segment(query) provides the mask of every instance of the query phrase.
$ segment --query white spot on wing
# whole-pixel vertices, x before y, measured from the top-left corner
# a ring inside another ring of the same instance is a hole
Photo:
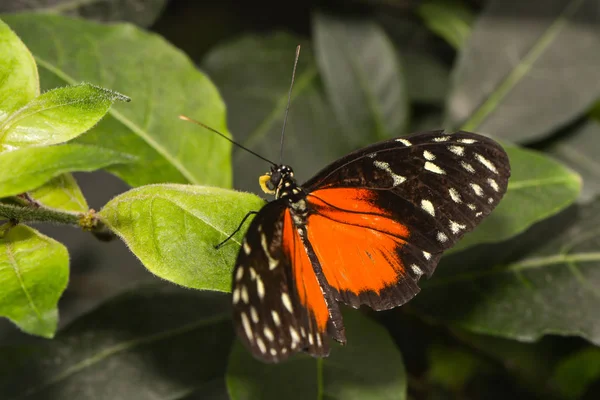
[[[461,166],[467,171],[471,173],[475,173],[475,169],[472,166],[472,165],[464,161],[461,161]]]
[[[482,197],[484,193],[482,187],[475,183],[471,183],[469,184],[477,196]]]
[[[448,239],[448,237],[441,231],[437,233],[437,240],[442,243],[446,242]]]
[[[310,332],[308,335],[308,340],[310,345],[312,346],[314,343],[313,335]]]
[[[409,146],[413,145],[412,144],[411,142],[405,139],[399,138],[400,139],[396,139],[396,141],[401,143],[408,147]]]
[[[417,265],[413,264],[411,266],[412,271],[416,274],[415,275],[419,276],[423,275],[423,272]]]
[[[274,339],[275,338],[273,332],[268,327],[264,327],[263,334],[264,332],[264,335],[268,340],[272,342]]]
[[[475,205],[471,203],[470,203],[466,205],[468,206],[468,208],[474,211],[475,209],[476,211],[476,205]]]
[[[271,348],[270,350],[270,354],[273,356],[276,356],[277,353],[275,348]]]
[[[244,239],[243,244],[243,248],[246,255],[249,255],[251,253],[251,249],[246,240],[247,239]]]
[[[289,329],[292,340],[294,343],[298,343],[300,342],[300,338],[296,330],[295,330],[291,325]]]
[[[259,319],[257,312],[255,308],[251,306],[250,309],[251,318],[254,323],[257,323]]]
[[[251,280],[255,280],[257,275],[254,269],[254,268],[251,267],[249,268]]]
[[[434,173],[444,175],[446,172],[434,163],[427,161],[425,164],[424,168],[429,171]]]
[[[437,137],[432,140],[435,142],[444,142],[450,139],[450,137],[448,136],[440,136],[442,137]]]
[[[422,200],[421,203],[421,208],[425,211],[432,216],[435,216],[435,209],[431,201],[427,200]]]
[[[275,325],[279,327],[281,325],[281,321],[280,320],[279,315],[276,311],[272,310],[271,312],[272,318],[275,324]]]
[[[371,153],[366,156],[370,158],[375,158],[377,154],[378,153]]]
[[[491,204],[493,203],[494,199],[491,197],[488,198],[488,203]]]
[[[242,325],[245,333],[249,340],[252,341],[253,339],[253,333],[251,328],[250,323],[248,318],[244,312],[241,312]]]
[[[453,188],[449,188],[449,193],[452,200],[456,203],[461,203],[462,201],[460,195],[457,190]]]
[[[424,158],[427,160],[432,161],[436,159],[436,156],[432,153],[426,150],[423,153]]]
[[[457,142],[465,144],[472,144],[477,142],[476,140],[467,138],[462,138],[464,139],[458,139]]]
[[[498,172],[494,164],[490,161],[481,155],[477,153],[475,153],[475,158],[488,169],[496,174],[498,174]]]
[[[242,266],[238,266],[238,270],[236,272],[236,281],[240,281],[242,279],[244,271],[244,268]]]
[[[431,253],[424,251],[422,252],[424,257],[426,258],[424,259],[430,260],[431,258]]]
[[[248,304],[249,302],[249,298],[247,289],[245,286],[241,286],[241,298],[244,302],[244,303]]]
[[[284,305],[287,310],[291,313],[293,313],[293,309],[292,304],[290,298],[287,293],[282,293],[281,297],[283,305]]]
[[[240,295],[240,291],[239,288],[236,287],[233,292],[233,303],[236,304],[239,302]]]
[[[384,162],[376,160],[375,162],[374,160],[374,166],[380,169],[385,171],[392,177],[393,181],[393,187],[397,186],[405,181],[406,179],[405,177],[395,174],[391,169],[390,165],[386,162]]]
[[[478,212],[474,215],[477,217],[481,216],[483,213],[484,212]]]
[[[499,186],[495,180],[491,178],[490,177],[487,181],[490,186],[494,191],[499,192],[500,189]]]
[[[264,343],[261,338],[257,337],[256,340],[256,342],[261,352],[264,353],[266,352],[266,347]]]
[[[464,154],[464,147],[460,146],[453,145],[448,147],[448,150],[454,154],[459,156],[463,156]]]
[[[456,234],[460,232],[462,230],[466,229],[466,225],[460,224],[452,220],[450,220],[450,228],[452,232],[452,233]]]
[[[268,247],[266,236],[263,232],[261,235],[261,245],[266,256],[268,260],[269,268],[271,270],[277,267],[278,263],[278,260],[274,259],[271,255],[269,250]]]
[[[257,275],[256,279],[257,291],[258,295],[261,300],[264,298],[265,292],[264,284],[261,279],[260,276]]]

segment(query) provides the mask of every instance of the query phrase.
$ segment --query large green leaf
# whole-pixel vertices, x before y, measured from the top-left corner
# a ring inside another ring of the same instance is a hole
[[[325,398],[350,400],[355,399],[405,399],[407,387],[404,367],[401,355],[391,338],[384,329],[356,311],[343,314],[348,343],[344,348],[335,344],[329,357],[317,360],[304,355],[296,356],[281,365],[266,364],[255,360],[239,342],[234,346],[231,354],[226,378],[228,390],[232,400],[252,399],[300,399],[304,400]]]
[[[590,385],[600,380],[600,348],[594,347],[589,347],[572,355],[564,360],[557,366],[554,376],[554,381],[559,390],[564,397],[570,399],[581,399]]]
[[[3,400],[25,399],[30,400],[55,399],[101,400],[139,400],[158,399],[209,398],[225,391],[223,380],[227,357],[234,336],[230,321],[229,296],[219,295],[181,289],[169,284],[152,285],[139,287],[104,304],[59,332],[53,341],[27,347],[0,348],[0,390]]]
[[[600,96],[600,69],[593,67],[600,64],[600,32],[597,28],[600,21],[596,0],[539,0],[521,1],[491,0],[475,25],[469,41],[460,54],[454,71],[453,88],[447,102],[446,127],[454,129],[460,127],[466,130],[475,130],[515,141],[529,141],[541,138],[580,115]]]
[[[286,105],[296,46],[301,43],[302,49],[298,65],[289,119],[286,130],[283,161],[293,166],[301,181],[308,178],[329,162],[344,154],[347,150],[346,140],[333,116],[333,112],[324,95],[320,84],[316,65],[311,55],[311,48],[299,39],[285,34],[276,34],[267,37],[247,36],[216,48],[207,55],[202,65],[221,90],[228,106],[230,126],[236,140],[260,154],[278,163],[279,157],[281,130]],[[235,148],[234,155],[235,187],[245,190],[258,190],[257,177],[269,169],[268,164],[241,150]]]
[[[380,26],[374,20],[365,18],[335,17],[325,13],[316,13],[313,17],[313,35],[315,42],[316,59],[327,93],[339,122],[344,129],[345,140],[350,149],[382,139],[398,136],[405,133],[409,112],[403,72],[395,50],[390,40]]]
[[[39,203],[46,207],[63,210],[77,212],[86,212],[89,208],[86,200],[74,177],[70,174],[62,174],[57,177],[52,179],[41,186],[29,192],[30,196]]]
[[[79,16],[84,18],[102,21],[129,21],[141,26],[150,26],[159,16],[166,4],[167,0],[86,0],[82,1],[64,0],[14,0],[0,3],[0,13],[32,11],[54,14],[62,14],[72,16]]]
[[[476,244],[505,240],[524,231],[533,224],[557,213],[575,201],[581,191],[581,179],[577,174],[555,161],[537,152],[521,148],[511,146],[506,148],[511,164],[511,176],[506,194],[492,214],[487,218],[472,232],[467,234],[451,251],[461,250]]]
[[[206,76],[197,70],[191,61],[180,51],[174,48],[159,36],[147,33],[127,24],[104,25],[57,16],[37,14],[4,15],[5,19],[29,47],[39,65],[42,85],[47,88],[72,84],[83,80],[127,94],[133,100],[130,104],[114,106],[100,124],[77,140],[82,143],[92,144],[139,156],[136,163],[111,167],[110,170],[133,186],[159,182],[201,183],[227,187],[231,184],[230,143],[214,134],[176,118],[180,114],[187,114],[227,134],[224,105],[216,89]]]
[[[238,233],[224,246],[218,250],[213,247],[222,241],[236,229],[248,211],[260,209],[264,205],[264,201],[252,194],[217,188],[175,184],[151,185],[131,190],[112,199],[100,212],[101,218],[113,231],[121,237],[133,252],[151,272],[160,277],[184,286],[199,289],[208,289],[229,292],[231,285],[231,274],[239,248],[242,234]]]
[[[535,226],[526,233],[494,249],[486,247],[448,257],[444,260],[431,280],[422,283],[423,292],[410,304],[422,312],[446,323],[456,324],[468,330],[525,341],[535,340],[545,334],[577,335],[600,345],[600,320],[597,313],[600,308],[600,237],[598,229],[600,225],[600,201],[596,201],[575,213],[576,208]]]
[[[69,256],[66,248],[60,243],[50,238],[45,236],[33,229],[22,225],[17,225],[0,237],[0,305],[0,316],[7,317],[25,332],[45,337],[53,337],[57,326],[58,315],[57,304],[60,296],[67,286],[68,276]]]
[[[11,196],[35,189],[53,178],[66,172],[79,171],[93,171],[111,165],[131,162],[135,159],[128,155],[97,147],[75,144],[65,144],[56,146],[23,148],[8,152],[0,153],[0,198]]]
[[[470,9],[460,0],[426,0],[417,7],[417,13],[431,30],[443,38],[456,49],[461,49],[471,34],[471,26],[474,20],[474,16]]]
[[[39,94],[39,83],[37,67],[31,54],[27,48],[13,31],[4,22],[0,20],[0,123],[6,119],[8,115],[23,106]]]
[[[68,141],[82,134],[98,123],[116,100],[129,101],[128,98],[118,93],[89,84],[82,84],[58,88],[48,91],[33,99],[0,123],[0,150],[7,148],[11,149],[35,145],[50,145]]]

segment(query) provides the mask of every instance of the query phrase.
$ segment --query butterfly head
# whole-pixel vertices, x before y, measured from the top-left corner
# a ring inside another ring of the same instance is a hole
[[[296,189],[297,185],[294,177],[294,173],[290,166],[284,165],[275,165],[271,167],[271,171],[263,175],[259,179],[259,183],[262,189],[265,193],[274,195],[278,198],[282,197]]]

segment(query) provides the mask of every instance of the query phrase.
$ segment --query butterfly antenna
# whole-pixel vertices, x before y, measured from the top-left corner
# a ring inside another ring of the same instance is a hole
[[[185,121],[193,122],[194,123],[205,128],[206,129],[218,135],[227,140],[233,144],[246,151],[267,162],[275,166],[277,165],[273,162],[251,150],[233,140],[215,129],[210,127],[203,123],[193,119],[184,115],[180,115],[179,118]]]
[[[296,70],[300,52],[301,47],[299,44],[296,49],[296,53],[295,58],[292,75],[291,82],[289,90],[287,104],[285,112],[281,136],[280,153],[280,165],[282,162],[283,155],[284,137],[284,133],[287,121],[290,106],[292,91],[294,83]]]

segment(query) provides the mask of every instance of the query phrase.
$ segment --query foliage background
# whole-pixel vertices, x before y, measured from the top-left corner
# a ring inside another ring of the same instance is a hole
[[[142,158],[138,166],[108,166],[110,173],[74,174],[91,208],[102,209],[106,217],[127,215],[118,202],[109,200],[135,186],[162,182],[208,184],[257,192],[256,178],[265,168],[264,163],[234,149],[230,169],[229,146],[218,138],[175,119],[182,112],[226,132],[266,157],[277,158],[280,128],[295,44],[303,44],[286,140],[285,161],[293,165],[302,180],[343,153],[379,139],[423,129],[466,127],[540,152],[511,147],[511,160],[516,167],[510,195],[486,225],[459,246],[513,238],[498,244],[486,244],[448,255],[415,301],[399,309],[378,313],[346,312],[350,346],[320,363],[304,357],[284,367],[263,366],[253,361],[233,339],[226,295],[182,289],[149,274],[121,241],[102,243],[69,227],[39,227],[43,232],[66,244],[70,253],[70,282],[60,301],[59,333],[51,342],[23,334],[8,321],[0,320],[0,392],[3,398],[185,399],[206,398],[413,398],[417,399],[540,398],[597,398],[600,393],[600,319],[600,291],[597,195],[600,170],[595,154],[600,145],[596,100],[600,98],[600,52],[590,51],[600,45],[600,12],[596,1],[437,1],[395,0],[276,2],[121,0],[83,2],[42,0],[5,2],[0,6],[1,18],[15,30],[36,57],[43,90],[87,80],[131,96],[133,103],[119,105],[95,128],[75,142],[131,154]],[[181,237],[183,258],[154,258],[136,238],[154,228],[136,225],[134,230],[113,224],[147,268],[162,278],[190,287],[228,291],[227,261],[207,258],[205,244],[194,237]],[[197,193],[170,186],[157,197],[187,203],[189,213],[220,214]],[[159,34],[151,37],[131,26],[108,27],[64,18],[60,14],[107,22],[126,21]],[[261,205],[257,198],[234,198],[230,206],[238,214]],[[193,259],[214,275],[205,277],[196,268],[176,269]],[[173,242],[170,213],[160,222],[167,233],[163,243]],[[157,196],[152,187],[142,187],[129,194]],[[206,75],[199,76],[192,64],[167,42],[182,50]],[[138,202],[130,216],[143,215],[147,203]],[[223,99],[204,82],[210,78]],[[40,14],[8,15],[26,9]],[[240,218],[230,218],[229,232]],[[235,257],[234,247],[223,258]],[[219,236],[202,239],[212,244]]]

